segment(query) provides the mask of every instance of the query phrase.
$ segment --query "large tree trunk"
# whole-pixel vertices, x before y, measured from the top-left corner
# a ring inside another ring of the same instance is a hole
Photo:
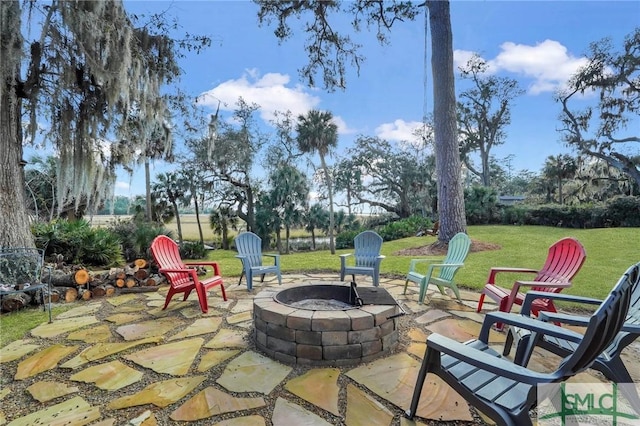
[[[434,96],[434,123],[436,167],[438,192],[438,208],[440,225],[439,240],[446,243],[458,232],[466,232],[466,223],[460,159],[457,134],[456,102],[454,81],[452,36],[449,1],[441,1],[428,1],[430,27],[432,35],[432,65]]]
[[[20,86],[19,73],[22,58],[21,15],[20,3],[16,1],[0,1],[0,36],[3,40],[0,44],[0,165],[0,233],[0,247],[34,247],[34,240],[31,232],[24,191],[23,158],[21,122],[21,99],[18,91]]]
[[[175,215],[178,234],[178,239],[180,244],[184,243],[183,242],[183,238],[181,222],[180,218],[179,209],[176,201],[172,200],[171,202],[174,210]]]
[[[194,202],[195,211],[197,223],[199,234],[200,243],[204,246],[204,239],[202,227],[200,219],[199,205],[198,201],[198,197],[195,192],[196,192],[192,186],[192,191]]]

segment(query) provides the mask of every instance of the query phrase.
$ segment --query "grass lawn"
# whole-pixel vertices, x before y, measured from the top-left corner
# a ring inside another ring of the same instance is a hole
[[[631,265],[640,261],[640,228],[571,229],[531,226],[469,226],[468,232],[473,241],[497,244],[501,249],[470,253],[463,267],[455,278],[460,287],[480,291],[485,283],[490,266],[524,267],[537,269],[543,266],[549,246],[561,238],[571,236],[576,238],[585,246],[587,258],[581,270],[574,280],[574,285],[564,292],[591,297],[604,298],[621,275]],[[294,253],[280,257],[282,273],[307,272],[335,272],[338,279],[340,264],[338,254],[351,252],[353,250],[340,250],[333,256],[327,249],[323,251]],[[383,243],[382,254],[387,255],[381,265],[381,274],[403,278],[407,272],[410,260],[416,256],[398,256],[397,251],[424,246],[435,242],[436,237],[412,237]],[[16,313],[0,315],[0,347],[12,341],[23,337],[28,330],[47,320],[46,315],[41,309],[27,309]],[[236,285],[241,272],[241,262],[235,258],[236,251],[213,250],[208,257],[220,263],[222,275],[227,278],[226,286]],[[510,287],[515,279],[532,279],[532,274],[498,274],[498,284]],[[54,314],[69,309],[74,305],[54,307]]]
[[[42,307],[28,307],[28,308],[13,312],[0,315],[0,348],[13,341],[24,338],[27,332],[32,329],[41,324],[49,321],[48,311],[43,311]],[[52,314],[53,318],[58,315],[76,306],[75,304],[62,305],[52,305]]]
[[[486,282],[489,269],[493,266],[524,267],[538,269],[542,267],[546,259],[549,246],[563,237],[576,237],[584,246],[587,254],[587,258],[581,270],[576,277],[572,288],[565,290],[566,293],[602,298],[606,296],[611,288],[626,269],[634,263],[640,262],[640,228],[572,229],[532,226],[470,226],[467,231],[472,240],[497,244],[501,249],[470,253],[463,268],[459,271],[456,280],[460,287],[480,291]],[[338,275],[340,267],[338,254],[353,252],[348,250],[338,250],[334,256],[327,250],[312,252],[302,252],[281,256],[281,265],[282,273],[308,271],[335,271]],[[436,237],[412,237],[383,243],[382,253],[387,257],[381,262],[381,274],[404,277],[408,269],[410,260],[416,256],[401,256],[396,253],[403,249],[425,246],[436,241]],[[209,258],[220,263],[223,276],[240,276],[242,266],[233,251],[214,250],[210,253]],[[532,279],[532,274],[498,274],[498,284],[509,286],[516,279]],[[232,282],[227,285],[236,285]]]

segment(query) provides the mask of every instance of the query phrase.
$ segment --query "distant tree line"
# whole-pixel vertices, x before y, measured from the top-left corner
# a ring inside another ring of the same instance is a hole
[[[83,218],[108,208],[126,209],[139,223],[160,224],[176,220],[179,240],[183,241],[180,214],[190,208],[198,219],[201,246],[204,242],[202,227],[209,226],[219,234],[226,248],[230,230],[251,230],[286,254],[292,229],[302,227],[315,237],[316,233],[328,236],[332,253],[336,233],[359,213],[366,212],[384,217],[389,223],[408,218],[442,219],[444,204],[452,222],[447,232],[487,213],[485,208],[501,195],[521,195],[527,205],[579,206],[585,203],[607,203],[621,196],[637,197],[640,193],[640,161],[637,128],[627,124],[636,123],[640,104],[640,28],[628,35],[619,53],[605,40],[591,45],[588,65],[578,71],[564,91],[555,95],[559,106],[561,135],[577,154],[549,156],[539,172],[510,170],[510,158],[496,159],[490,151],[507,140],[511,107],[522,91],[513,80],[486,75],[487,64],[476,55],[459,72],[466,85],[452,106],[457,125],[442,139],[442,114],[427,119],[416,139],[396,143],[371,135],[360,135],[353,146],[341,155],[335,152],[339,137],[331,111],[312,110],[298,117],[287,111],[276,113],[269,131],[258,123],[259,106],[240,97],[228,118],[218,111],[206,118],[202,110],[194,112],[192,99],[179,92],[153,98],[134,84],[124,104],[121,84],[108,79],[110,69],[86,56],[97,52],[64,51],[70,46],[117,42],[109,34],[108,2],[82,5],[62,1],[59,7],[39,12],[57,16],[75,10],[78,23],[52,21],[52,26],[69,27],[70,41],[59,40],[57,31],[42,34],[52,42],[40,47],[35,41],[25,68],[34,76],[24,80],[14,74],[21,60],[15,59],[12,71],[3,67],[4,79],[30,85],[32,91],[19,93],[35,107],[45,101],[47,91],[62,97],[56,105],[68,105],[68,111],[54,111],[51,137],[60,144],[59,157],[20,159],[20,165],[12,164],[10,178],[0,180],[0,194],[6,207],[15,198],[28,216],[43,221]],[[150,55],[125,59],[126,64],[144,68],[147,60],[154,64],[145,80],[136,82],[158,90],[181,76],[176,61],[187,49],[199,50],[211,41],[195,37],[181,42],[167,38],[168,27],[159,19],[151,26],[127,24],[127,41]],[[146,167],[146,195],[128,204],[121,198],[109,200],[104,191],[113,185],[114,171],[117,164],[132,168],[137,164]],[[12,221],[20,222],[20,230],[4,234],[3,246],[26,240],[21,220],[9,210],[0,212],[8,230]],[[428,2],[434,25],[448,23],[448,2]],[[2,130],[12,144],[12,153],[20,157],[23,140],[20,129],[7,127]],[[173,171],[150,177],[149,162],[158,158],[175,165]],[[290,2],[262,2],[261,17],[283,13]],[[342,86],[344,69],[324,70],[329,86]],[[115,134],[109,159],[96,156],[106,134]],[[574,103],[578,94],[596,92],[590,108],[578,110]],[[50,69],[42,66],[44,56],[67,78],[59,81],[45,78]],[[105,35],[97,38],[81,29],[83,21],[96,14],[95,30]],[[405,3],[403,8],[388,12],[414,20],[418,9]],[[1,2],[2,17],[22,12],[17,2]],[[350,2],[375,16],[375,2]],[[6,105],[18,105],[15,93],[1,92]],[[451,193],[443,191],[444,182],[456,182]],[[59,51],[75,61],[60,62]],[[457,181],[463,191],[458,209]],[[118,9],[117,18],[126,22],[124,11]],[[153,115],[149,106],[154,104],[161,113]],[[349,40],[336,38],[338,48]],[[456,167],[443,167],[443,158]],[[441,37],[447,38],[446,28],[440,28]],[[453,135],[454,149],[447,145]],[[175,145],[185,148],[176,154]],[[3,35],[12,28],[2,28]]]

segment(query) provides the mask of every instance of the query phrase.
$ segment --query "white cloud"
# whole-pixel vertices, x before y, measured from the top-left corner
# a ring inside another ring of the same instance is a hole
[[[246,71],[244,75],[237,79],[227,80],[212,89],[201,94],[198,100],[199,104],[210,106],[215,109],[220,101],[222,110],[233,111],[240,96],[248,103],[255,103],[261,106],[260,113],[262,119],[268,121],[273,119],[275,110],[283,112],[290,110],[294,115],[303,114],[317,106],[320,102],[320,98],[309,93],[302,86],[286,87],[291,78],[286,74],[268,73],[262,76],[254,69]]]
[[[567,81],[579,68],[587,63],[587,58],[573,56],[564,45],[557,41],[548,39],[534,46],[505,41],[500,47],[501,51],[494,59],[487,60],[490,73],[496,73],[500,71],[510,72],[532,80],[529,86],[529,94],[539,94],[545,92],[552,92],[564,85]],[[454,64],[457,66],[465,64],[474,52],[458,50],[454,52]]]
[[[114,194],[117,196],[121,195],[128,196],[130,195],[130,184],[127,182],[121,181],[119,180],[115,182],[114,189]]]
[[[471,51],[461,50],[454,50],[453,58],[454,64],[454,72],[457,73],[460,68],[466,66],[467,62],[471,59],[475,52]]]
[[[415,134],[416,130],[422,127],[424,123],[415,121],[407,122],[401,119],[397,119],[391,123],[385,123],[379,126],[375,130],[375,135],[381,138],[392,141],[412,141],[416,139],[416,135]]]
[[[520,74],[535,79],[530,88],[530,93],[537,94],[543,92],[552,91],[561,86],[582,66],[586,65],[588,59],[576,57],[570,54],[565,46],[555,40],[547,40],[534,46],[523,45],[510,42],[506,42],[501,45],[502,52],[493,60],[497,68]]]
[[[246,102],[257,104],[261,107],[259,111],[261,117],[266,123],[274,119],[276,111],[282,112],[291,111],[294,117],[305,114],[312,109],[318,109],[321,99],[309,92],[307,88],[301,85],[289,87],[290,76],[286,74],[272,73],[261,75],[257,69],[249,69],[239,78],[225,81],[212,89],[201,94],[198,99],[199,104],[209,106],[213,109],[217,108],[220,101],[220,109],[224,111],[233,111],[239,98],[242,97]],[[354,133],[340,116],[334,116],[334,120],[340,134]]]
[[[356,132],[354,129],[349,128],[347,124],[341,116],[333,116],[333,123],[337,126],[339,135],[340,134],[352,134]]]

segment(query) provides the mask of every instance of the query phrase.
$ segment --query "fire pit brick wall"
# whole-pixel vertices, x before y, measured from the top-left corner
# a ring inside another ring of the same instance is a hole
[[[256,347],[270,357],[289,364],[300,364],[330,366],[350,365],[371,360],[390,351],[397,345],[399,337],[396,320],[390,317],[398,313],[398,308],[394,305],[367,305],[360,308],[326,311],[293,308],[279,303],[273,300],[274,291],[265,290],[255,296],[253,309]]]

